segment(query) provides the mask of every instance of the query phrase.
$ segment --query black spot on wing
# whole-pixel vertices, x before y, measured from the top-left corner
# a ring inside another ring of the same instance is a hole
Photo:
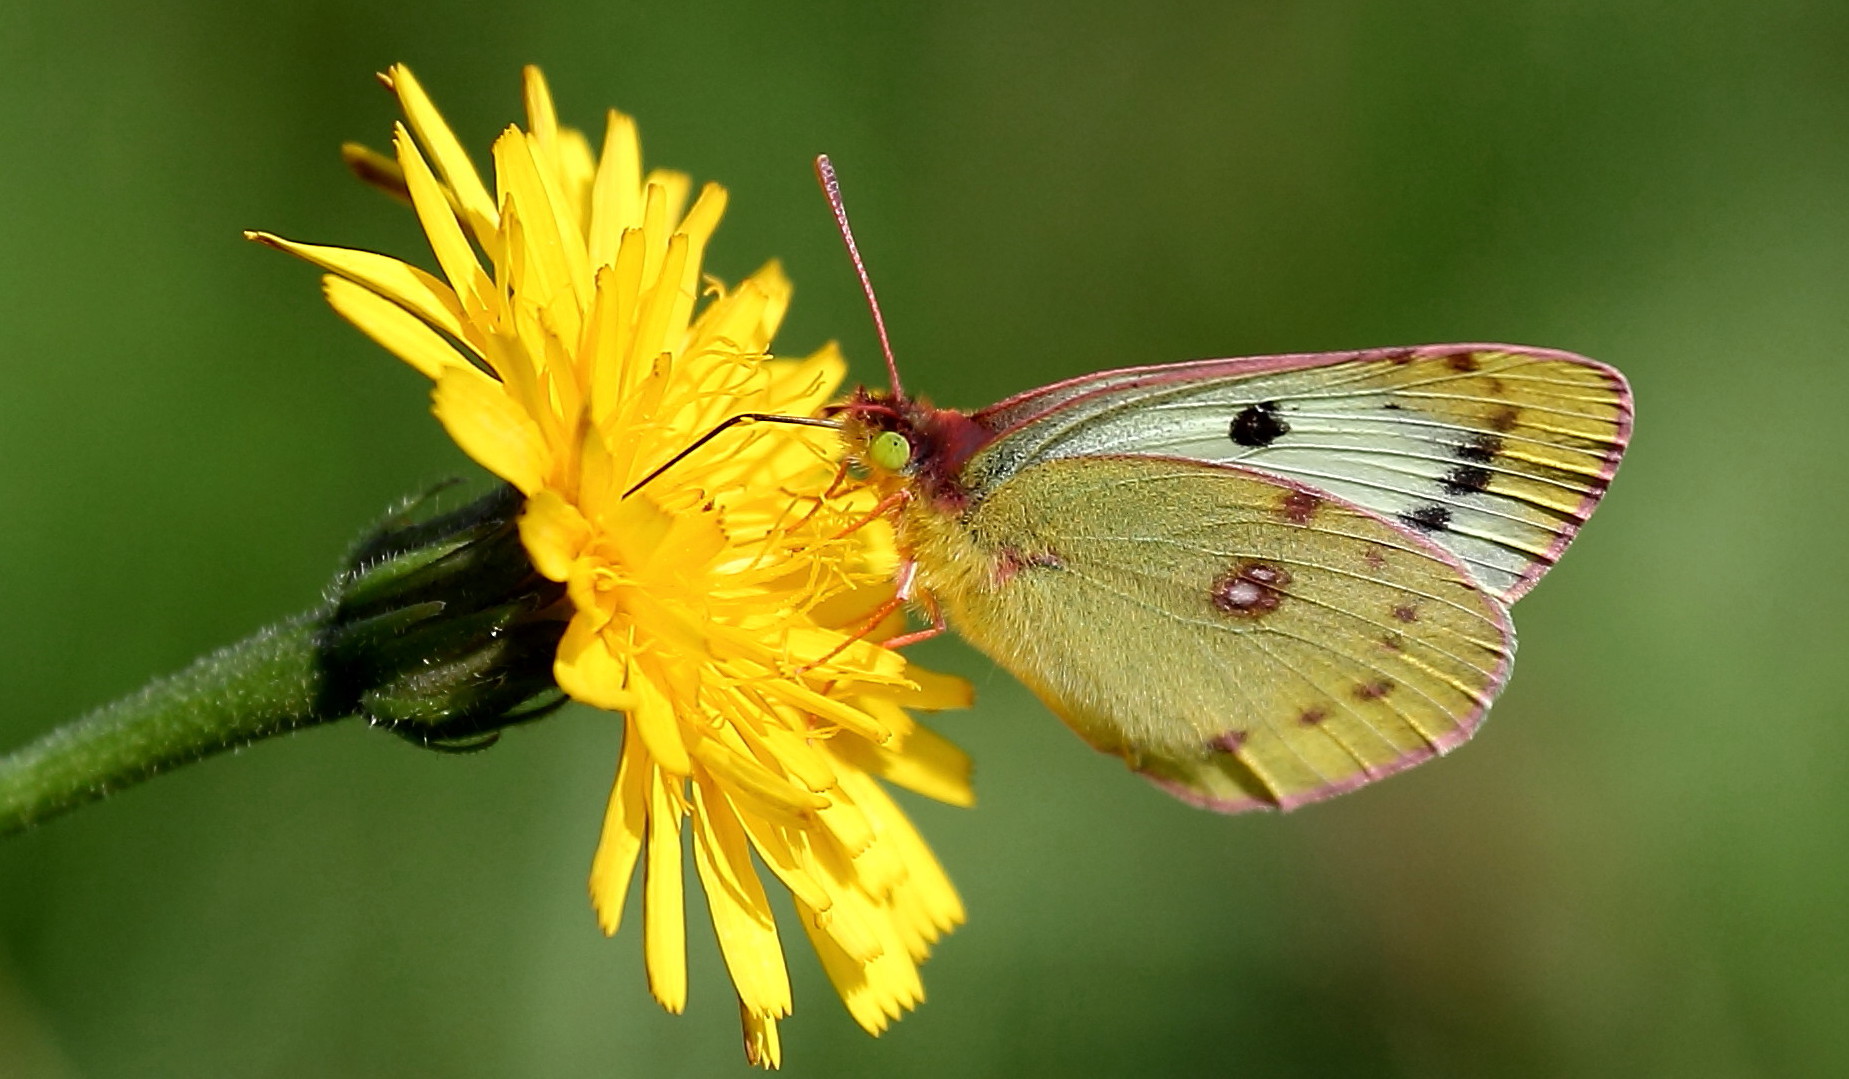
[[[1289,426],[1278,414],[1278,404],[1274,400],[1248,406],[1240,411],[1231,422],[1229,429],[1229,438],[1237,445],[1253,448],[1266,446],[1291,430]]]
[[[1487,469],[1474,465],[1460,465],[1450,470],[1443,480],[1443,489],[1448,495],[1459,496],[1484,492],[1490,482],[1491,474]]]
[[[1503,450],[1503,441],[1499,436],[1491,434],[1480,434],[1473,437],[1467,442],[1457,446],[1454,451],[1455,455],[1464,460],[1482,463],[1489,463]]]
[[[1451,515],[1449,508],[1439,505],[1419,506],[1413,510],[1399,515],[1399,520],[1409,527],[1428,533],[1446,531],[1449,527]]]

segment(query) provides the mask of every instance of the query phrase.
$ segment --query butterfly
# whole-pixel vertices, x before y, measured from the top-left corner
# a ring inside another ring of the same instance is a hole
[[[1618,370],[1568,352],[1499,344],[1460,344],[1211,360],[1105,371],[1035,389],[970,414],[903,393],[882,317],[826,156],[815,164],[875,320],[891,381],[888,391],[859,390],[835,410],[848,456],[881,492],[903,555],[897,599],[924,605],[934,625],[892,645],[953,627],[1031,689],[1082,738],[1185,801],[1222,812],[1292,808],[1342,793],[1447,752],[1471,737],[1509,676],[1516,642],[1509,609],[1559,558],[1613,480],[1632,427],[1632,393]]]

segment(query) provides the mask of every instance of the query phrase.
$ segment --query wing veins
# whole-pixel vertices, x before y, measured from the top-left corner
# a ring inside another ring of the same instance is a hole
[[[1371,718],[1353,708],[1349,702],[1343,700],[1288,660],[1280,656],[1260,634],[1253,638],[1269,661],[1290,672],[1327,702],[1338,707],[1344,714],[1356,721],[1391,751],[1398,752],[1398,746],[1375,726]],[[1323,725],[1318,724],[1316,730],[1338,745],[1370,780],[1377,778],[1374,766],[1367,762],[1348,742]],[[1436,746],[1418,725],[1407,722],[1408,726],[1435,751]],[[1267,721],[1273,735],[1281,740],[1289,741],[1274,723]]]
[[[1285,588],[1279,590],[1284,596],[1357,622],[1373,630],[1405,636],[1404,629],[1327,601]],[[1374,580],[1383,587],[1399,593],[1417,595],[1454,608],[1462,613],[1476,618],[1496,631],[1496,639],[1500,641],[1506,637],[1501,628],[1467,607],[1462,607],[1441,598],[1420,593],[1392,582]],[[1465,668],[1488,674],[1472,660],[1456,654],[1425,637],[1417,637],[1423,646]],[[1162,612],[1167,617],[1185,621],[1189,624],[1239,633],[1223,623],[1207,619],[1198,619],[1175,612]],[[1176,584],[1175,578],[1161,576],[1136,569],[1126,568],[1120,571],[1160,584]],[[1315,644],[1273,626],[1259,625],[1252,633],[1277,633],[1332,652],[1327,646]],[[1492,645],[1455,630],[1447,629],[1446,633],[1476,647],[1491,651]],[[1446,675],[1428,668],[1426,672],[1466,693],[1473,692]],[[1275,560],[1307,569],[1327,569],[1316,564],[1297,562],[1280,558]],[[1372,667],[1376,674],[1388,673],[1377,667]]]
[[[1463,496],[1439,496],[1422,494],[1382,482],[1302,468],[1287,469],[1276,465],[1265,466],[1267,471],[1363,487],[1402,496],[1412,504],[1441,503],[1528,526],[1545,529],[1546,526],[1499,510],[1455,500]],[[1499,492],[1498,497],[1506,497],[1513,501],[1522,501],[1563,520],[1573,519],[1575,513]],[[1420,474],[1400,471],[1399,474],[1417,476]]]
[[[1185,617],[1150,604],[1094,576],[1070,568],[1064,572],[1071,572],[1078,580],[1134,606],[1142,608],[1163,618],[1181,621],[1185,624],[1196,624]],[[1325,785],[1334,784],[1338,780],[1323,773],[1286,739],[1278,738],[1309,774],[1316,776]],[[1249,722],[1271,726],[1265,718],[1265,711],[1249,688],[1239,684],[1238,691],[1247,701]],[[1200,635],[1189,635],[1190,644],[1198,651],[1208,670],[1217,669],[1219,657],[1213,654],[1207,643],[1211,638]],[[1270,793],[1273,804],[1282,804],[1282,793],[1259,770],[1248,763],[1240,756],[1241,764],[1250,769]],[[1276,736],[1275,728],[1270,732]]]
[[[1439,465],[1455,466],[1457,459],[1393,448],[1294,442],[1283,449],[1293,452],[1318,452],[1362,458],[1393,458],[1432,462]],[[1495,464],[1477,465],[1497,474],[1556,487],[1568,492],[1585,493],[1585,486]],[[1540,468],[1593,478],[1596,473],[1580,473],[1568,466],[1505,454],[1509,459],[1522,461]],[[1260,447],[1231,459],[1241,462],[1254,459],[1263,460],[1268,452],[1277,453],[1270,447]],[[1265,471],[1281,472],[1292,470],[1284,464],[1256,464],[1250,467]],[[1402,474],[1423,479],[1443,479],[1430,473],[1398,469]],[[1190,441],[1177,439],[1154,443],[1154,446],[1178,448]],[[1501,497],[1526,500],[1525,496],[1496,492]],[[1134,456],[1140,454],[1117,454],[1125,456]]]
[[[1480,614],[1471,608],[1446,597],[1382,578],[1359,573],[1344,568],[1280,556],[1221,550],[1213,547],[1188,543],[1164,537],[1104,536],[1094,534],[1085,537],[1088,542],[1102,542],[1156,544],[1233,560],[1259,558],[1280,562],[1303,569],[1316,570],[1354,580],[1393,589],[1482,619]],[[1372,538],[1325,530],[1324,534],[1372,542]],[[1414,548],[1403,547],[1394,549],[1428,558],[1427,554]],[[1379,628],[1392,629],[1384,623],[1376,623]]]

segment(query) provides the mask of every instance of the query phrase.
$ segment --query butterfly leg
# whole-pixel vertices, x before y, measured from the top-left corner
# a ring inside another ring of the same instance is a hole
[[[947,630],[947,623],[940,606],[934,594],[927,591],[919,594],[919,600],[927,609],[931,617],[931,625],[923,629],[892,637],[883,642],[883,646],[892,649],[902,648],[940,635]],[[907,562],[905,568],[915,568],[915,563]],[[909,587],[910,582],[909,578],[902,587]]]
[[[906,502],[910,496],[909,491],[901,489],[885,497],[870,510],[866,516],[835,535],[832,539],[842,539],[876,520],[889,514],[892,510]]]
[[[895,611],[901,607],[904,601],[896,595],[891,599],[884,602],[874,611],[868,620],[838,645],[823,656],[798,668],[798,673],[803,673],[825,664],[839,655],[856,642],[865,638],[870,634]]]
[[[892,614],[914,597],[917,569],[916,561],[908,559],[900,565],[896,575],[896,587],[894,596],[881,604],[857,630],[824,656],[799,668],[799,673],[813,669],[833,659],[855,642],[864,639],[878,628]],[[924,593],[923,600],[932,616],[933,625],[925,629],[892,637],[880,642],[886,648],[897,648],[936,636],[946,629],[947,625],[935,597],[929,593]]]
[[[851,470],[848,461],[843,461],[838,467],[836,474],[823,496],[824,500],[836,497],[842,492],[844,483],[848,480]]]
[[[799,500],[812,500],[815,504],[790,527],[790,531],[799,531],[818,515],[830,500],[838,496],[841,492],[843,483],[849,476],[849,466],[844,462],[838,469],[833,480],[821,496],[809,495],[792,495]]]
[[[910,601],[915,591],[918,565],[915,559],[907,556],[895,572],[895,599],[901,602]]]

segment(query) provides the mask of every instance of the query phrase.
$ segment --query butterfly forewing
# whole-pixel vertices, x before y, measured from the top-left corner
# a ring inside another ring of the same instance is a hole
[[[1084,737],[1185,799],[1222,810],[1292,806],[1330,796],[1444,752],[1469,736],[1506,676],[1514,642],[1503,607],[1474,583],[1452,556],[1420,535],[1325,493],[1242,469],[1160,457],[1046,458],[1014,471],[957,520],[923,516],[917,525],[923,584],[943,601],[959,630],[1023,680]]]
[[[1417,530],[1459,557],[1470,576],[1507,603],[1519,597],[1553,563],[1602,495],[1618,463],[1630,430],[1630,394],[1622,376],[1608,367],[1569,353],[1493,345],[1459,345],[1354,353],[1317,354],[1200,362],[1102,373],[1021,395],[975,416],[999,435],[990,451],[969,464],[968,480],[979,493],[1039,461],[1100,455],[1150,454],[1237,465],[1316,487]]]

